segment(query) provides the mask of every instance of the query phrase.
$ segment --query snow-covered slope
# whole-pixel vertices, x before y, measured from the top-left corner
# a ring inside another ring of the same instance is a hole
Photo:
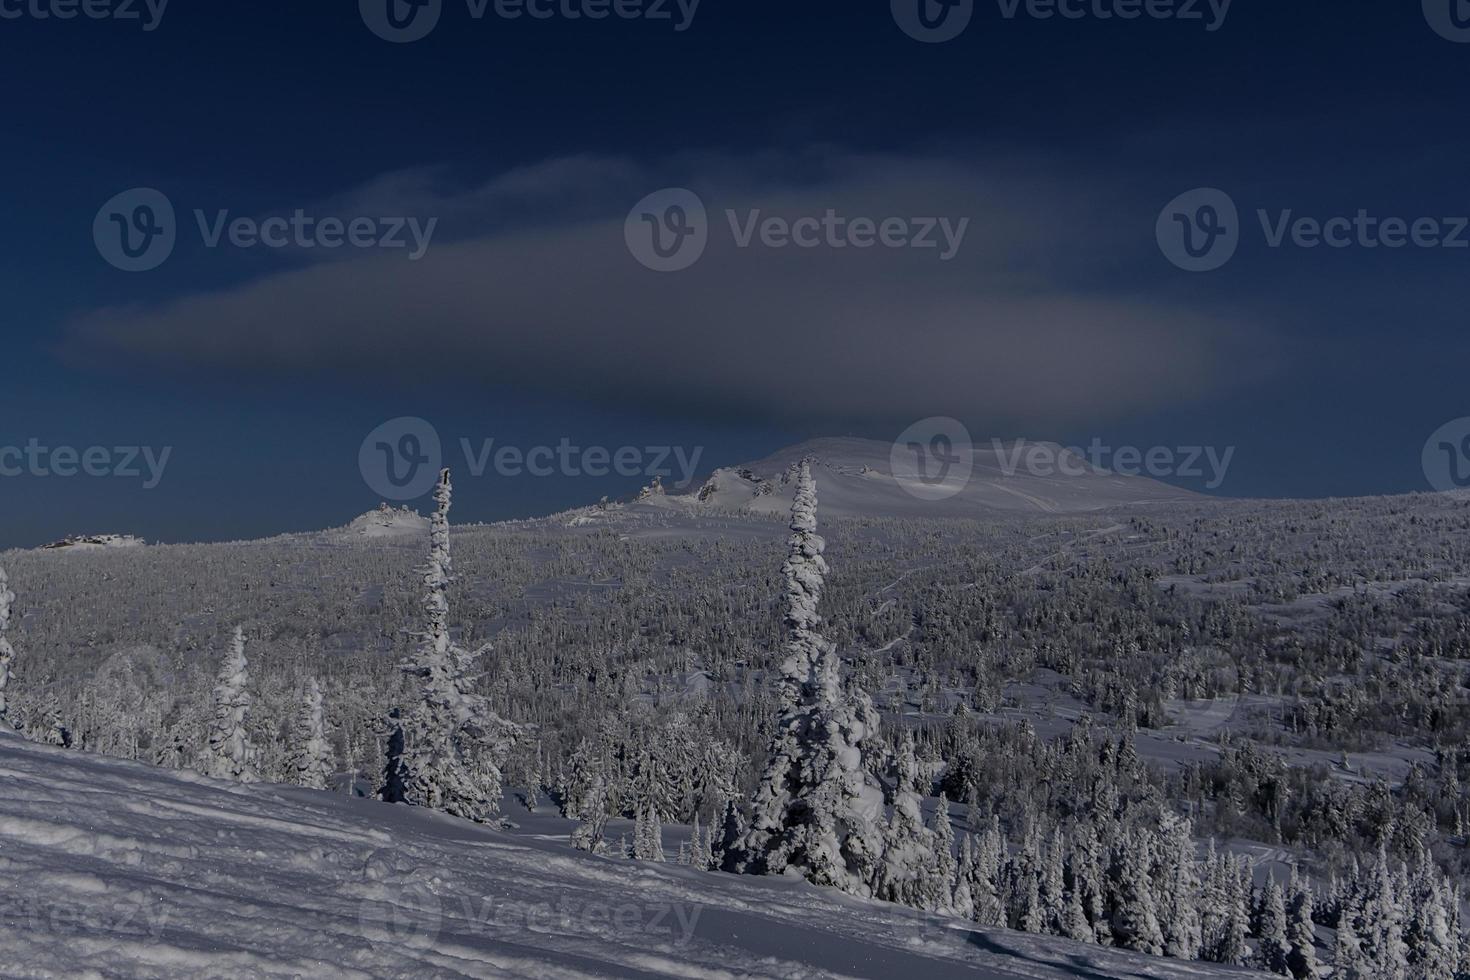
[[[1058,980],[1062,978],[1220,978],[1246,975],[1242,971],[1141,957],[1038,937],[966,928],[963,924],[838,895],[797,881],[745,878],[581,855],[535,816],[518,832],[491,830],[422,811],[300,789],[238,785],[27,742],[0,732],[0,892],[6,915],[0,935],[0,974],[6,977],[128,978],[649,977],[896,977]]]
[[[1015,445],[976,444],[972,447],[955,447],[960,457],[957,473],[966,463],[972,467],[968,480],[955,480],[955,493],[942,499],[915,484],[911,474],[894,474],[891,443],[853,438],[825,438],[794,445],[757,462],[716,470],[701,488],[688,495],[649,498],[643,502],[688,509],[711,508],[781,514],[788,512],[795,492],[790,469],[804,457],[814,459],[824,515],[854,517],[982,518],[997,511],[1060,513],[1088,512],[1121,505],[1202,499],[1198,496],[1147,478],[1120,475],[1096,469],[1074,456],[1065,457],[1065,470],[1082,475],[1067,475],[1051,460],[1063,460],[1064,450],[1052,444],[1029,444],[1046,466],[1027,466],[1024,446],[1019,456]]]

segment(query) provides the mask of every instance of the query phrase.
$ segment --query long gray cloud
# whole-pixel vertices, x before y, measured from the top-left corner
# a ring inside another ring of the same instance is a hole
[[[320,205],[321,214],[412,214],[440,219],[440,236],[421,262],[393,252],[303,261],[229,289],[189,295],[153,307],[93,310],[67,325],[74,352],[153,363],[290,374],[346,370],[377,379],[442,377],[455,382],[506,383],[666,409],[751,416],[804,424],[953,415],[984,425],[1061,425],[1115,418],[1208,396],[1270,363],[1270,347],[1261,331],[1233,317],[1207,315],[1112,284],[1119,274],[1149,262],[1172,274],[1152,248],[1152,215],[1075,180],[1025,160],[978,164],[957,159],[884,157],[816,150],[803,154],[695,155],[646,166],[626,159],[574,157],[510,172],[473,187],[457,187],[436,171],[393,174]],[[963,249],[952,262],[940,262],[934,250],[737,249],[726,223],[724,209],[794,217],[834,210],[849,217],[969,217]],[[693,269],[662,275],[639,266],[623,243],[623,218],[640,196],[670,184],[694,188],[710,207],[710,249]]]

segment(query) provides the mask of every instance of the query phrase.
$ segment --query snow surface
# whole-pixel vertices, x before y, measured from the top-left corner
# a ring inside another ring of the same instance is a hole
[[[1226,978],[1250,973],[1206,964],[1163,960],[996,930],[853,898],[788,879],[740,877],[585,855],[569,849],[558,818],[513,813],[524,827],[496,831],[420,810],[297,788],[232,783],[27,742],[0,730],[0,904],[0,972],[6,977],[128,978],[649,977],[897,977],[996,980],[1075,978]]]
[[[1015,447],[980,443],[957,450],[973,461],[973,474],[954,496],[941,500],[924,499],[910,492],[893,473],[891,443],[855,438],[822,438],[791,446],[757,462],[716,470],[705,484],[685,495],[655,496],[642,502],[650,506],[788,514],[796,491],[791,468],[805,458],[813,458],[823,517],[986,518],[998,511],[1041,513],[1081,513],[1119,506],[1202,499],[1198,495],[1146,478],[1120,475],[1086,466],[1079,458],[1069,457],[1068,469],[1086,468],[1081,476],[1027,472],[1027,466],[1010,466]],[[1064,451],[1052,443],[1039,443],[1058,458]]]

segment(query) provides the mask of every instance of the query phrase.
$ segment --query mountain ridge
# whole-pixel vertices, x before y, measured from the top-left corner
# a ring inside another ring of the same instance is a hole
[[[1090,512],[1120,506],[1203,501],[1210,498],[1145,477],[1122,475],[1095,467],[1071,451],[1055,443],[1020,440],[1008,443],[997,440],[987,445],[955,445],[947,451],[950,470],[940,469],[928,480],[918,466],[906,470],[903,456],[908,447],[857,437],[820,437],[785,447],[760,460],[716,469],[701,487],[681,494],[645,493],[639,503],[659,502],[691,510],[712,509],[784,514],[795,493],[789,475],[804,458],[813,462],[824,515],[835,517],[981,518],[998,512],[1067,514]]]

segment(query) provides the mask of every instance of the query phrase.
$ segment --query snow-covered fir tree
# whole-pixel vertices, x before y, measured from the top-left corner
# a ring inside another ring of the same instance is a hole
[[[714,866],[727,871],[734,870],[743,859],[743,850],[748,830],[743,812],[733,796],[725,800],[718,834],[713,850]]]
[[[941,793],[935,813],[933,835],[933,855],[927,876],[926,893],[923,898],[924,905],[939,911],[953,911],[955,892],[957,881],[957,866],[954,850],[954,832],[950,817],[949,800]]]
[[[706,849],[706,837],[702,834],[699,815],[696,811],[691,828],[690,836],[683,848],[686,857],[684,862],[697,870],[709,870],[708,855]]]
[[[605,853],[605,829],[609,816],[605,780],[602,772],[599,768],[592,773],[585,798],[581,802],[577,814],[581,822],[571,833],[571,842],[576,849],[592,853]]]
[[[491,821],[499,812],[502,781],[501,764],[516,730],[492,712],[485,698],[472,692],[470,668],[489,648],[470,653],[456,644],[450,635],[448,591],[453,579],[448,516],[452,501],[450,471],[443,471],[434,492],[436,507],[430,523],[430,554],[423,572],[424,593],[422,603],[425,624],[414,659],[402,669],[419,683],[419,702],[408,709],[401,721],[401,748],[389,760],[395,774],[383,794],[386,801],[422,806],[479,822]]]
[[[1114,846],[1109,876],[1109,883],[1112,899],[1111,929],[1115,944],[1123,948],[1156,955],[1162,955],[1164,939],[1159,925],[1157,907],[1149,874],[1151,863],[1148,844],[1143,834],[1126,829]]]
[[[786,643],[781,670],[781,709],[764,774],[754,797],[750,827],[739,846],[726,857],[726,869],[746,873],[798,873],[813,882],[863,896],[872,892],[881,849],[882,793],[863,767],[863,744],[876,736],[876,714],[867,695],[844,685],[835,645],[822,635],[819,607],[827,570],[823,539],[816,534],[817,491],[808,460],[798,467],[788,558],[783,567]]]
[[[1257,964],[1264,971],[1281,975],[1290,975],[1288,964],[1289,951],[1287,935],[1287,922],[1284,898],[1280,887],[1272,876],[1263,890],[1259,910]]]
[[[7,699],[7,690],[11,677],[15,653],[13,648],[7,637],[12,609],[16,596],[9,588],[7,575],[4,568],[0,568],[0,724],[8,723],[9,719],[9,703]]]
[[[1104,870],[1105,864],[1103,851],[1097,831],[1090,822],[1074,828],[1071,838],[1071,863],[1072,885],[1083,913],[1092,930],[1091,941],[1101,944],[1112,944],[1111,926],[1106,911],[1106,899],[1107,889]]]
[[[293,770],[296,784],[310,788],[326,789],[332,770],[332,749],[328,737],[323,695],[318,679],[310,677],[305,688],[301,712],[294,734]]]
[[[243,628],[236,626],[230,645],[219,671],[214,692],[214,715],[203,769],[206,774],[218,778],[249,782],[256,779],[254,767],[256,752],[249,733],[250,695],[248,689],[248,666]]]
[[[1292,976],[1300,980],[1316,977],[1318,970],[1313,919],[1315,906],[1311,884],[1299,872],[1297,867],[1293,866],[1285,896],[1287,907],[1287,965]]]
[[[1012,927],[1024,932],[1040,934],[1047,931],[1048,918],[1042,895],[1042,877],[1043,871],[1042,846],[1034,820],[1026,828],[1019,851],[1007,864],[1005,877],[1009,909],[1008,920]]]
[[[971,870],[974,864],[973,841],[972,836],[967,833],[962,835],[955,871],[955,883],[950,905],[953,914],[960,919],[973,919],[975,910],[971,884]]]
[[[993,814],[988,824],[979,838],[974,850],[974,861],[968,875],[974,910],[971,917],[978,923],[985,926],[1000,926],[1006,923],[1006,911],[999,887],[1000,869],[1004,860],[1005,841],[996,818]]]
[[[1199,884],[1191,821],[1166,810],[1163,815],[1160,830],[1160,847],[1157,855],[1156,874],[1160,920],[1164,936],[1164,956],[1181,959],[1196,959],[1203,943],[1199,906]]]
[[[1333,980],[1370,980],[1369,966],[1358,938],[1353,916],[1345,915],[1338,924],[1334,941],[1333,960]]]
[[[884,832],[881,861],[874,885],[874,894],[881,899],[918,908],[931,908],[936,893],[927,885],[935,848],[934,833],[924,826],[912,733],[905,731],[895,761],[895,782],[890,819]]]
[[[1059,826],[1054,829],[1041,861],[1039,879],[1039,896],[1045,932],[1055,935],[1065,935],[1066,905],[1065,872],[1065,850],[1062,830]]]
[[[666,861],[662,843],[662,827],[657,808],[650,803],[639,809],[635,823],[633,855],[636,860],[661,862]]]

